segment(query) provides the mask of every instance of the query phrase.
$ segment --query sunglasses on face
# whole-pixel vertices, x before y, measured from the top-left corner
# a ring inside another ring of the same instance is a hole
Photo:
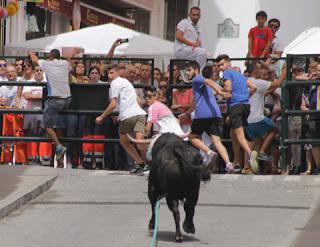
[[[168,87],[165,85],[159,85],[159,88],[162,89],[166,89]]]
[[[0,64],[0,67],[6,67],[8,65],[4,64]]]

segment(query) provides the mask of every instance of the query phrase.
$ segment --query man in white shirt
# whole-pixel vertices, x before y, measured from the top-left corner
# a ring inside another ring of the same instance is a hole
[[[112,65],[108,71],[108,76],[111,81],[110,88],[111,95],[111,99],[110,103],[106,109],[101,115],[96,118],[96,123],[101,124],[104,118],[111,114],[116,107],[119,106],[119,127],[120,143],[130,156],[136,163],[136,168],[132,173],[139,173],[144,171],[148,168],[144,161],[138,153],[134,146],[130,142],[127,136],[127,134],[135,133],[135,138],[139,140],[144,139],[144,135],[145,117],[146,113],[139,105],[137,100],[137,96],[134,88],[130,82],[127,79],[120,77],[119,72],[120,68],[116,65]],[[143,146],[137,145],[138,149],[143,150],[144,148]]]
[[[176,36],[174,47],[174,54],[177,59],[194,60],[199,63],[201,70],[205,65],[207,57],[207,52],[203,47],[202,49],[201,31],[199,27],[198,22],[200,18],[200,7],[191,7],[189,14],[189,18],[184,19],[179,22],[177,26]]]
[[[247,68],[250,75],[249,80],[253,82],[257,86],[257,90],[249,99],[250,109],[250,113],[248,119],[248,125],[245,129],[246,134],[248,135],[251,140],[258,144],[262,139],[261,147],[259,148],[259,152],[258,159],[263,160],[269,161],[270,159],[265,153],[268,147],[272,141],[277,131],[275,125],[271,119],[264,116],[265,94],[270,93],[279,87],[286,77],[286,70],[284,69],[281,74],[281,75],[276,81],[272,82],[260,79],[260,65],[257,63],[251,63]]]
[[[284,49],[284,45],[282,41],[276,34],[278,31],[280,27],[280,20],[275,18],[268,20],[268,27],[272,30],[273,36],[273,38],[271,46],[271,56],[276,56],[277,58],[281,57],[282,54]]]

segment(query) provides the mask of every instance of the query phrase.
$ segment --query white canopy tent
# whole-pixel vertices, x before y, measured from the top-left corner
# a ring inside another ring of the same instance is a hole
[[[116,38],[129,39],[129,42],[118,46],[115,51],[115,56],[119,56],[124,55],[128,57],[151,58],[160,58],[169,59],[173,57],[173,43],[156,37],[138,32],[110,23],[109,24],[101,25],[82,29],[57,35],[27,41],[18,43],[12,43],[5,46],[5,55],[26,55],[26,51],[31,51],[47,53],[52,49],[64,47],[82,47],[86,51],[83,53],[90,55],[106,55]]]
[[[283,56],[286,56],[286,54],[293,54],[297,55],[310,54],[320,54],[320,48],[319,44],[320,40],[320,27],[312,27],[314,28],[307,29],[291,42],[284,50]]]

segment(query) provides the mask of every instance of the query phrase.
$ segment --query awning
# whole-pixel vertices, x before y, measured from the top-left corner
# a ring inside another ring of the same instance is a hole
[[[81,3],[81,21],[89,25],[99,25],[108,23],[112,23],[116,24],[130,28],[134,28],[134,20],[129,18],[123,17],[107,11],[96,8],[85,3]],[[43,3],[39,3],[37,6],[45,8],[51,11],[63,14],[72,19],[72,0],[44,0]]]

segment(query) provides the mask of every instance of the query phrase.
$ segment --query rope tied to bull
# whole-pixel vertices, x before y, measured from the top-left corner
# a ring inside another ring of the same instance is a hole
[[[155,247],[157,242],[156,243],[157,239],[158,225],[159,209],[160,205],[160,201],[159,199],[156,203],[155,208],[155,223],[153,232],[153,236],[152,240],[150,244],[150,247]]]

